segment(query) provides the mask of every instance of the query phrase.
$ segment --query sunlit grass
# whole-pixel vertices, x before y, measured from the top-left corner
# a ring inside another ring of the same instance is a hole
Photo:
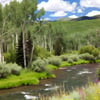
[[[32,84],[36,85],[34,84],[39,84],[39,80],[41,79],[45,79],[49,77],[54,77],[54,75],[50,74],[52,75],[47,75],[47,73],[45,72],[38,73],[25,70],[23,70],[19,76],[12,75],[4,79],[0,79],[0,89],[9,88],[20,86],[25,85],[34,85]]]

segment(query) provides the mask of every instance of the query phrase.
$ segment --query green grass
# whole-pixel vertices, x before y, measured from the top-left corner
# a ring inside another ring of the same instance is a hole
[[[66,61],[62,61],[61,65],[60,66],[60,67],[64,67],[76,65],[83,64],[87,64],[91,62],[84,60],[80,59],[77,61],[75,61],[71,63],[69,63]]]
[[[99,59],[95,61],[97,62],[95,63],[100,63],[100,59]]]
[[[100,23],[100,19],[95,19],[93,20],[89,20],[75,21],[63,21],[53,22],[50,24],[56,25],[57,24],[63,26],[67,26],[63,29],[69,34],[71,34],[79,32],[81,33],[93,30],[99,29]]]
[[[25,70],[23,70],[19,76],[12,75],[8,77],[5,79],[0,79],[0,89],[9,88],[16,87],[24,85],[34,85],[32,84],[36,85],[34,84],[39,84],[39,79],[45,79],[50,77],[54,77],[54,75],[50,74],[45,73],[47,72],[38,73]]]

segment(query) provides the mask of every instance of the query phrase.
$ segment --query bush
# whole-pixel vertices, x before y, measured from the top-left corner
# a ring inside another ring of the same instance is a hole
[[[68,56],[66,55],[61,55],[60,57],[62,61],[67,61],[68,60]]]
[[[12,63],[16,62],[16,53],[15,49],[11,49],[14,47],[10,46],[9,52],[4,53],[4,59],[6,62],[7,63],[11,63],[12,61]]]
[[[99,53],[99,49],[94,47],[95,46],[87,45],[89,46],[85,46],[81,48],[79,52],[81,53],[79,54],[88,53],[94,56],[94,57],[98,57]]]
[[[0,78],[5,78],[10,75],[12,74],[17,75],[19,75],[21,71],[22,68],[16,64],[11,64],[13,63],[8,64],[4,63],[5,64],[0,64]]]
[[[36,46],[35,46],[34,50],[33,53],[34,51],[33,58],[35,61],[38,57],[43,58],[47,58],[51,56],[50,52],[49,52],[43,48]]]
[[[98,59],[100,59],[100,53],[97,58]]]
[[[81,59],[87,60],[95,62],[95,60],[94,56],[88,53],[84,53],[84,54],[79,55]]]
[[[46,70],[46,65],[48,64],[47,60],[43,60],[39,58],[35,61],[33,61],[30,67],[30,69],[37,72],[41,72]]]
[[[11,72],[11,74],[18,75],[19,75],[22,69],[23,68],[15,63],[14,64],[10,63],[6,65],[10,70]]]
[[[77,55],[72,55],[68,58],[71,59],[74,61],[78,61],[79,60],[79,56]]]
[[[68,59],[68,63],[73,63],[73,59],[69,58],[71,59]]]
[[[58,66],[61,64],[61,59],[58,57],[52,57],[48,58],[48,63],[53,65]]]
[[[6,78],[9,74],[10,76],[11,71],[10,70],[6,65],[7,64],[2,64],[1,62],[0,67],[0,78]]]

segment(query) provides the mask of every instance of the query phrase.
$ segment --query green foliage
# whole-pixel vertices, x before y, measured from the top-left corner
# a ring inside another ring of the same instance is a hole
[[[95,62],[95,60],[94,56],[88,53],[83,53],[85,54],[80,54],[80,58],[86,60],[92,61]]]
[[[62,55],[59,57],[63,60],[61,61],[67,61],[68,59],[68,55]]]
[[[16,64],[9,63],[9,64],[4,63],[2,64],[1,62],[0,67],[0,78],[5,78],[10,75],[13,74],[15,75],[19,75],[21,71],[22,68]]]
[[[100,59],[100,53],[97,58],[98,59]]]
[[[61,64],[61,60],[60,57],[54,56],[56,57],[52,57],[48,58],[48,63],[53,65],[58,66]]]
[[[64,67],[71,66],[71,63],[65,62],[67,61],[62,61],[60,65],[60,67]]]
[[[29,65],[32,54],[33,43],[30,32],[29,30],[28,32],[27,36],[28,34],[26,41],[26,66],[28,66]]]
[[[42,72],[46,70],[46,65],[49,63],[45,60],[43,60],[39,58],[37,60],[33,61],[30,67],[31,70],[38,72]]]
[[[99,54],[99,50],[93,46],[91,45],[87,45],[89,46],[85,46],[81,48],[79,52],[81,53],[79,54],[88,53],[94,56],[95,57],[97,57]]]
[[[11,72],[11,71],[7,65],[5,64],[0,63],[0,78],[5,78],[12,73]]]
[[[73,63],[73,59],[69,58],[71,59],[68,59],[68,63]]]
[[[37,59],[38,57],[43,58],[47,58],[51,56],[50,52],[49,52],[43,48],[39,47],[40,46],[35,46],[33,53],[33,59]]]
[[[19,75],[22,69],[23,68],[15,63],[14,64],[10,63],[6,65],[10,70],[11,72],[11,74],[15,75]]]
[[[19,37],[18,45],[16,49],[16,63],[21,66],[24,67],[24,61],[23,48],[23,40],[22,31]]]
[[[74,61],[78,61],[79,59],[79,55],[73,54],[69,56],[69,59],[72,59]]]
[[[45,79],[51,77],[55,77],[55,76],[51,74],[47,74],[46,72],[38,73],[27,70],[22,70],[20,75],[18,76],[13,75],[8,77],[5,79],[0,80],[0,89],[2,89],[16,87],[24,85],[32,85],[39,84],[39,79]]]
[[[12,50],[13,47],[11,45],[10,48],[9,52],[5,53],[4,54],[4,59],[6,63],[8,63],[12,62],[12,63],[16,62],[16,52],[13,48]]]

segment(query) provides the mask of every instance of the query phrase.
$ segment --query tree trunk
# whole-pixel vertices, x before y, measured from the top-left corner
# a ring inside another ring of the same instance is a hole
[[[26,56],[25,43],[25,34],[24,29],[25,31],[25,25],[22,25],[22,30],[23,42],[23,55],[24,59],[23,57],[24,61],[24,67],[26,70]]]
[[[3,63],[4,62],[4,58],[2,52],[2,43],[0,41],[0,63]]]

